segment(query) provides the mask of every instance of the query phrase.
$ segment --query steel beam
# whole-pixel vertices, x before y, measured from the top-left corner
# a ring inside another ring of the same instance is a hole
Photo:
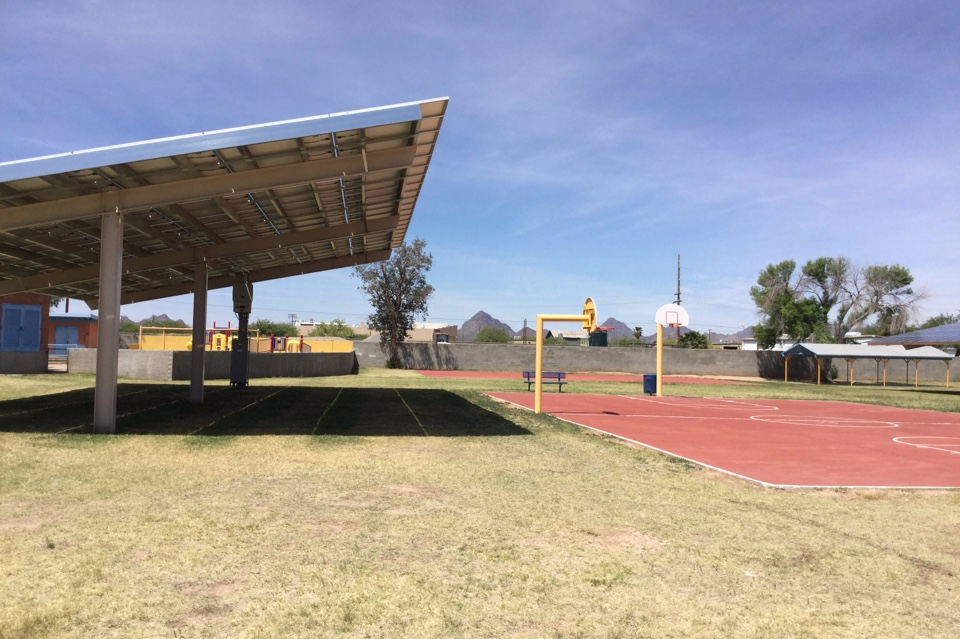
[[[120,211],[102,215],[101,222],[100,290],[99,300],[98,329],[93,429],[95,433],[114,433],[116,429],[116,411],[119,345],[121,276],[123,232],[123,215]]]
[[[191,369],[191,381],[189,397],[191,404],[199,405],[203,403],[204,385],[205,343],[208,279],[208,268],[206,260],[200,260],[195,264],[194,278],[193,319]]]
[[[99,216],[105,211],[119,210],[130,212],[186,202],[206,200],[219,197],[352,177],[366,173],[364,157],[357,154],[263,168],[115,190],[0,209],[0,230],[11,230]],[[366,153],[366,162],[370,173],[406,169],[415,159],[416,147],[406,146],[392,149]]]

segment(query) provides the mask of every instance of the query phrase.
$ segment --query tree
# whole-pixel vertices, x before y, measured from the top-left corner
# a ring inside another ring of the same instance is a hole
[[[709,349],[709,341],[707,336],[697,331],[690,330],[682,333],[677,342],[677,345],[682,348],[701,349]]]
[[[364,336],[357,334],[348,326],[344,320],[337,318],[328,323],[318,323],[308,334],[309,337],[338,337],[346,339],[356,339]]]
[[[939,314],[928,319],[919,326],[918,329],[926,329],[960,322],[960,311],[956,314]]]
[[[642,327],[638,326],[634,327],[633,332],[634,339],[639,341],[642,337],[643,335],[643,331]]]
[[[484,327],[479,330],[477,337],[472,341],[479,343],[511,343],[512,339],[503,328],[491,327]]]
[[[796,263],[790,259],[768,267],[758,276],[757,285],[749,290],[762,320],[753,330],[761,348],[770,348],[782,334],[798,340],[812,337],[818,341],[843,342],[845,335],[853,329],[863,326],[873,317],[884,333],[903,332],[925,296],[924,291],[914,291],[911,287],[913,278],[908,269],[899,265],[873,265],[859,269],[845,257],[829,258],[822,257],[807,262],[795,276]]]
[[[806,298],[802,297],[801,287],[803,283],[801,279],[794,280],[795,262],[790,259],[775,265],[769,265],[758,277],[757,286],[752,287],[750,293],[763,320],[754,329],[754,335],[758,341],[759,348],[771,348],[783,334],[795,339],[804,339],[819,332],[824,333],[827,320],[827,313],[816,297]]]
[[[428,300],[434,289],[427,283],[425,275],[432,267],[432,255],[425,251],[426,242],[417,237],[410,246],[405,243],[395,250],[389,259],[375,264],[357,265],[353,274],[361,280],[360,288],[367,296],[374,310],[368,318],[368,325],[381,334],[381,346],[388,354],[387,366],[400,367],[399,347],[413,327],[416,317],[426,317]]]
[[[253,331],[258,330],[261,337],[267,337],[271,335],[277,336],[298,337],[298,332],[294,324],[288,323],[276,322],[271,320],[263,319],[259,319],[248,324],[248,331]]]

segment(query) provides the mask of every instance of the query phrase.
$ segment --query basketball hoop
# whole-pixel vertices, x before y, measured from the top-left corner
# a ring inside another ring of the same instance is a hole
[[[675,328],[688,325],[689,321],[689,316],[686,309],[677,304],[669,304],[661,307],[656,311],[655,321],[662,326],[667,326]]]

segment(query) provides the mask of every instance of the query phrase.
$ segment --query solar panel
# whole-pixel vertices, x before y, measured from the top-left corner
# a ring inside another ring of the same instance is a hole
[[[952,346],[960,344],[960,323],[949,324],[887,337],[877,338],[867,343],[872,346],[879,345],[890,345],[899,344],[907,346],[918,346],[923,345],[938,346]]]
[[[211,289],[344,267],[385,259],[402,243],[429,166],[446,109],[447,98],[186,135],[11,162],[0,163],[0,294],[30,291],[82,300],[95,309],[99,301],[100,215],[116,210],[124,213],[121,303],[130,303],[192,292],[197,260],[205,260]]]

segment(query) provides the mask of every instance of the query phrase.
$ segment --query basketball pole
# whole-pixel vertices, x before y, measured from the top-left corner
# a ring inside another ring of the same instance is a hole
[[[536,347],[535,358],[535,387],[534,410],[535,414],[541,413],[542,395],[542,381],[544,345],[544,322],[582,322],[583,330],[596,331],[596,306],[592,299],[588,297],[585,301],[582,314],[578,315],[571,314],[567,315],[537,315]]]
[[[657,326],[657,355],[656,378],[656,397],[662,397],[662,370],[663,348],[663,327],[658,321]]]
[[[681,326],[686,326],[689,322],[689,316],[686,310],[678,304],[668,304],[659,308],[655,315],[655,321],[657,325],[657,355],[656,378],[656,397],[662,397],[663,362],[663,341],[664,333],[663,328],[666,325],[676,328],[678,332],[678,342],[679,340],[679,330]]]
[[[582,322],[586,323],[593,322],[595,325],[595,315],[584,314],[580,315],[568,314],[570,315],[537,315],[537,322],[535,374],[536,378],[534,387],[535,391],[534,412],[537,414],[541,413],[542,388],[543,356],[544,322]]]

